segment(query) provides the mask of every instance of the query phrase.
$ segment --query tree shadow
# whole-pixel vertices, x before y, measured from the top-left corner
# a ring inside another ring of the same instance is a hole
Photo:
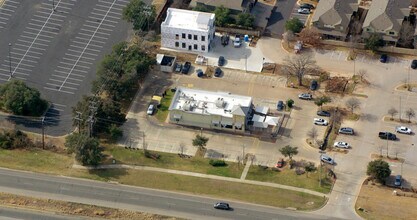
[[[107,181],[116,180],[120,177],[128,174],[127,169],[123,168],[116,168],[112,169],[100,169],[88,170],[89,174],[94,175],[98,177]]]

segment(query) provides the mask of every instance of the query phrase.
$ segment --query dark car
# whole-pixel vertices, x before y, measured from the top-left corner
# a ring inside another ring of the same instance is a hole
[[[228,203],[221,202],[217,202],[219,203],[214,204],[214,208],[216,209],[229,210],[230,210],[230,207]]]
[[[221,55],[218,59],[218,66],[223,66],[225,62],[225,58],[222,56]]]
[[[277,109],[278,111],[282,111],[284,107],[284,105],[283,101],[278,101],[277,105]]]
[[[306,8],[310,10],[315,8],[312,4],[308,4],[307,3],[300,5],[300,8]]]
[[[222,73],[222,71],[218,66],[215,70],[214,76],[216,77],[220,77]]]
[[[379,132],[379,135],[378,133],[379,138],[384,139],[392,140],[396,140],[397,138],[395,134],[388,132]]]
[[[185,62],[185,64],[184,64],[182,69],[181,72],[181,73],[185,74],[189,74],[188,73],[191,67],[191,63],[189,62]]]
[[[282,168],[284,165],[284,159],[282,158],[280,158],[275,166],[277,168]]]
[[[413,69],[417,69],[417,60],[413,60],[411,63],[411,68]]]
[[[317,111],[317,115],[319,116],[330,117],[331,113],[330,115],[330,112],[321,110],[319,111]]]
[[[181,72],[181,69],[182,71],[183,65],[182,64],[176,63],[175,70],[175,72]]]
[[[380,62],[382,63],[386,63],[388,59],[388,56],[386,54],[382,54],[380,58]]]
[[[196,73],[198,77],[203,77],[204,75],[204,73],[202,69],[198,69],[197,68]]]
[[[397,186],[401,186],[402,182],[402,178],[401,175],[397,175],[395,178],[395,180],[394,185]]]
[[[314,91],[315,90],[316,90],[318,86],[318,82],[316,80],[312,80],[310,84],[310,89]]]

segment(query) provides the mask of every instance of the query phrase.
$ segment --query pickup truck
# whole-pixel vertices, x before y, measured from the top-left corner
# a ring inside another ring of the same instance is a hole
[[[392,140],[396,140],[397,138],[395,134],[388,132],[379,132],[379,135],[378,133],[379,138],[384,139]]]

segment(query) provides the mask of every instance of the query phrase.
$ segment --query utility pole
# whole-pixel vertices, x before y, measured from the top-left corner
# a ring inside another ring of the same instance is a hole
[[[399,108],[399,117],[400,123],[402,121],[401,114],[402,116],[401,105],[401,96],[400,94]]]
[[[387,153],[386,154],[388,159],[389,155],[389,145],[388,138],[389,140],[388,135],[387,133],[386,140],[387,138],[386,144],[387,142]]]
[[[202,138],[203,134],[203,128],[200,128],[200,135]]]
[[[89,128],[88,131],[89,137],[92,137],[94,120],[93,116],[89,116],[88,120],[87,120]]]
[[[12,44],[10,43],[8,44],[9,48],[9,52],[8,50],[9,54],[9,68],[10,78],[14,77],[13,76],[12,70],[11,55],[11,48]]]
[[[45,118],[44,115],[41,119],[42,129],[42,149],[45,149],[45,135],[44,122]]]
[[[242,146],[242,158],[243,162],[245,158],[245,147],[246,147],[244,143]]]
[[[247,72],[247,54],[245,54],[245,72]]]
[[[412,88],[409,86],[411,86],[410,81],[410,65],[408,68],[408,76],[407,80],[408,82],[407,89],[408,91],[412,91]]]
[[[78,132],[81,133],[81,124],[82,118],[81,117],[82,113],[78,111],[75,113],[77,113],[77,117],[76,115],[75,120],[79,121],[78,122]]]
[[[322,168],[323,168],[321,159],[322,157],[322,153],[320,150],[320,166],[319,181],[319,187],[321,187],[322,183]]]

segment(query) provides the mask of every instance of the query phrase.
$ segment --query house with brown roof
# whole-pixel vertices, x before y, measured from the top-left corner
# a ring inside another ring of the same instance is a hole
[[[363,28],[362,37],[366,39],[373,33],[380,34],[383,40],[388,43],[394,44],[397,42],[399,35],[404,19],[407,19],[410,15],[410,7],[411,3],[410,0],[373,0],[370,7],[363,24]]]
[[[223,6],[231,11],[232,14],[238,14],[242,12],[246,12],[250,10],[248,8],[251,1],[249,0],[195,0],[196,5],[206,7],[208,10],[213,11],[218,7]]]
[[[328,38],[332,39],[345,40],[347,36],[349,29],[349,24],[351,20],[352,16],[356,15],[358,8],[358,0],[321,0],[318,4],[313,16],[312,20],[312,24],[323,36],[323,38]]]

